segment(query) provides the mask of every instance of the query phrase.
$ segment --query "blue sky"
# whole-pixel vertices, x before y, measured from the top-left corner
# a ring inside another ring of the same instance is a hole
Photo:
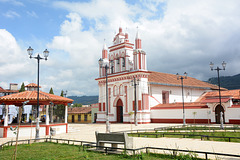
[[[227,62],[227,70],[220,73],[224,76],[237,74],[239,73],[240,45],[240,1],[236,0],[201,0],[139,0],[134,1],[130,0],[75,0],[71,1],[63,0],[0,0],[0,57],[0,86],[4,88],[9,88],[9,83],[18,83],[20,88],[22,81],[26,84],[33,82],[36,83],[37,62],[29,59],[26,51],[29,46],[35,49],[35,54],[40,53],[47,48],[50,52],[48,61],[41,61],[40,70],[40,83],[43,91],[48,92],[52,86],[55,94],[59,95],[61,90],[68,90],[68,95],[98,95],[98,90],[97,83],[94,79],[98,77],[98,60],[101,56],[102,47],[105,39],[108,47],[112,45],[112,40],[120,25],[124,32],[128,32],[130,40],[133,44],[138,25],[142,41],[143,50],[147,53],[147,61],[149,70],[175,74],[187,72],[191,76],[202,80],[206,80],[210,77],[216,76],[216,73],[210,71],[208,62],[213,61],[216,65],[220,65],[223,60]]]

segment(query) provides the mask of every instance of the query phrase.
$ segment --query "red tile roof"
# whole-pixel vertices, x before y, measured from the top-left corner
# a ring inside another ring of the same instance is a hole
[[[172,74],[157,72],[153,71],[149,71],[150,74],[148,78],[149,82],[150,82],[162,85],[168,85],[177,86],[181,86],[181,81],[180,79],[178,80],[176,75]],[[212,89],[218,89],[218,86],[201,81],[197,79],[191,77],[187,77],[187,79],[184,79],[183,84],[186,88],[186,86],[191,87],[201,88]],[[226,90],[227,89],[221,88],[224,90]]]
[[[5,91],[1,86],[0,88],[0,93],[2,92],[6,92]]]
[[[37,84],[33,83],[31,83],[27,85],[24,87],[32,88],[30,87],[37,88],[38,87]],[[40,86],[39,86],[40,89],[42,87]]]
[[[171,103],[167,104],[159,104],[151,108],[151,110],[162,109],[179,109],[183,108],[183,103]],[[190,109],[203,108],[207,108],[209,107],[205,104],[207,103],[192,102],[188,103],[190,102],[185,102],[184,104],[184,108],[186,109]]]
[[[235,89],[237,90],[233,90],[221,91],[221,97],[222,101],[226,101],[228,99],[229,101],[230,97],[232,99],[240,99],[240,89]],[[208,92],[201,96],[197,101],[200,102],[209,102],[209,103],[215,99],[219,101],[218,96],[219,98],[219,92],[217,91],[213,91],[215,92]]]
[[[76,107],[72,108],[68,108],[68,113],[77,114],[86,113],[90,113],[91,111],[91,107]]]
[[[18,93],[20,91],[16,90],[4,89],[3,89],[1,86],[0,89],[0,93]]]
[[[0,98],[0,103],[10,104],[17,105],[17,106],[22,105],[22,102],[29,100],[28,104],[31,105],[36,105],[37,103],[37,91],[25,91],[23,92],[22,92],[5,96],[1,97]],[[51,94],[40,91],[39,92],[39,101],[40,105],[42,104],[46,105],[50,103],[51,102],[55,104],[64,104],[71,103],[74,101],[71,99],[67,98]]]

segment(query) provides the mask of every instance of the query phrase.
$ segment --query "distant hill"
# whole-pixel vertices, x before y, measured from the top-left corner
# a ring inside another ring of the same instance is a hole
[[[82,103],[80,104],[87,105],[97,103],[98,103],[98,96],[80,96],[82,97],[74,96],[68,96],[67,98],[73,99],[74,100],[73,104],[78,103]]]
[[[236,74],[238,75],[230,76],[226,76],[220,77],[220,83],[221,87],[226,88],[230,90],[236,89],[240,89],[240,74]],[[209,78],[207,82],[213,84],[218,85],[218,78],[216,77],[212,77],[214,78]]]

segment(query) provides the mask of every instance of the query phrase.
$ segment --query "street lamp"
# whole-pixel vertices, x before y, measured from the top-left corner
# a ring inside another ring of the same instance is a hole
[[[183,108],[183,126],[186,126],[185,114],[184,105],[184,98],[183,85],[183,79],[187,79],[187,74],[188,73],[184,72],[184,76],[180,76],[177,72],[176,76],[177,74],[177,80],[181,79],[182,92],[182,96]]]
[[[37,87],[38,85],[37,92],[37,119],[36,128],[36,132],[35,139],[39,139],[39,132],[40,128],[39,123],[39,66],[40,60],[45,59],[46,61],[49,54],[49,52],[46,48],[43,52],[44,56],[44,58],[40,57],[39,53],[36,57],[32,57],[33,53],[34,48],[33,50],[30,46],[27,50],[30,59],[32,58],[37,59],[38,64],[37,83]]]
[[[68,93],[67,89],[64,93],[64,90],[63,93],[64,97],[67,97],[67,91]]]
[[[222,106],[221,103],[221,95],[220,84],[220,80],[219,71],[221,70],[225,70],[226,66],[226,64],[224,60],[222,63],[222,68],[220,68],[217,66],[218,67],[214,69],[213,66],[214,68],[214,63],[213,62],[209,62],[211,63],[209,64],[211,69],[211,71],[216,70],[217,71],[218,79],[218,85],[219,89],[218,87],[219,93],[219,100],[220,106]],[[220,115],[221,124],[220,128],[223,129],[223,120],[221,120],[222,117],[223,119],[222,115],[224,115],[220,113]]]
[[[100,68],[104,68],[105,69],[106,81],[106,133],[109,133],[110,131],[109,115],[108,110],[108,72],[107,72],[109,68],[109,61],[108,59],[104,59],[100,58],[99,60]]]

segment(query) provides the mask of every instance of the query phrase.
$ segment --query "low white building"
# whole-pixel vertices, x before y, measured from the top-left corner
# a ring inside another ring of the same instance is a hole
[[[106,96],[108,99],[108,107],[109,119],[111,123],[129,123],[133,121],[130,113],[135,111],[135,92],[136,94],[137,123],[163,122],[170,123],[182,123],[183,119],[182,94],[182,87],[181,80],[177,78],[177,75],[157,72],[147,70],[146,53],[142,50],[141,41],[138,32],[135,41],[135,45],[129,42],[127,33],[123,33],[120,26],[119,31],[115,36],[113,41],[113,45],[107,48],[105,44],[103,45],[102,56],[99,61],[99,78],[97,78],[99,89],[99,110],[97,114],[97,123],[106,123]],[[199,98],[211,91],[217,90],[218,86],[201,81],[191,77],[186,77],[183,82],[183,89],[184,101],[186,104],[187,111],[186,116],[187,122],[208,123],[211,118],[211,123],[219,123],[214,117],[216,111],[210,113],[209,103],[205,103],[203,104],[199,102]],[[106,90],[106,68],[107,70],[108,87]],[[238,115],[236,119],[240,119]],[[108,67],[105,66],[107,63]],[[226,118],[226,123],[228,122]]]

